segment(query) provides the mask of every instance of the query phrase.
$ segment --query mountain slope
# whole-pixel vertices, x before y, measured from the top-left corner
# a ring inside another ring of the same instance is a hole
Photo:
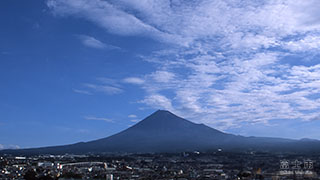
[[[208,148],[215,143],[212,142],[227,138],[233,135],[226,134],[201,124],[196,124],[181,118],[167,111],[161,111],[159,110],[135,125],[113,136],[88,143],[93,146],[103,144],[105,148],[113,151],[146,152],[179,151],[192,150]]]
[[[218,148],[222,148],[231,151],[257,150],[262,151],[316,151],[320,150],[320,145],[319,141],[301,141],[278,138],[246,137],[227,134],[202,124],[196,124],[179,117],[168,111],[159,110],[133,126],[121,132],[109,137],[87,142],[78,143],[70,145],[49,147],[17,150],[5,150],[0,153],[37,154],[53,154],[76,153],[80,154],[85,153],[99,153],[108,152],[113,153],[118,152],[122,153],[127,152],[131,153],[144,152],[171,152],[192,151],[196,150],[200,151],[215,150]]]

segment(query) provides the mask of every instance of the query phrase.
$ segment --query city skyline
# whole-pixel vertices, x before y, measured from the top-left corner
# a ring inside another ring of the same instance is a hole
[[[307,138],[320,139],[320,135],[317,130],[320,124],[320,64],[319,60],[320,36],[320,15],[317,11],[320,5],[317,1],[259,1],[251,0],[244,2],[236,0],[220,1],[187,1],[173,0],[169,1],[81,0],[53,0],[20,2],[16,0],[0,1],[1,24],[0,37],[0,79],[2,83],[0,99],[0,148],[35,147],[67,144],[106,137],[126,129],[158,109],[168,110],[195,123],[202,123],[225,132],[249,136],[283,137],[296,139]]]

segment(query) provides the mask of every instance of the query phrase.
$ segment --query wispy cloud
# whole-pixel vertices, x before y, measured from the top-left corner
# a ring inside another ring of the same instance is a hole
[[[99,49],[117,50],[120,50],[121,48],[112,45],[106,44],[95,38],[90,36],[84,35],[77,35],[77,37],[81,40],[82,44],[88,47]]]
[[[214,125],[223,129],[257,123],[268,124],[285,119],[290,120],[309,121],[318,119],[320,107],[320,67],[318,60],[311,58],[320,53],[320,14],[318,10],[320,5],[316,0],[307,1],[303,0],[291,1],[287,0],[271,1],[226,1],[222,0],[212,1],[205,0],[184,2],[180,1],[144,1],[134,0],[130,1],[72,0],[49,0],[48,5],[55,14],[65,16],[69,15],[84,18],[104,28],[111,33],[128,36],[147,36],[168,44],[163,50],[157,51],[143,58],[151,63],[156,63],[158,68],[149,74],[140,75],[145,79],[129,77],[123,81],[139,85],[145,92],[145,98],[139,102],[154,108],[167,109],[196,121]],[[91,86],[92,89],[105,89],[101,87]]]
[[[119,84],[118,80],[105,77],[100,77],[96,79],[102,84],[116,87],[121,87],[120,82]]]
[[[145,81],[143,79],[136,77],[128,77],[123,80],[125,83],[135,84],[140,85],[144,83]]]
[[[76,93],[90,95],[94,95],[90,92],[85,90],[75,89],[71,89]]]
[[[52,11],[55,15],[64,16],[70,15],[78,17],[84,18],[94,23],[112,33],[122,35],[137,35],[144,36],[146,35],[159,40],[164,41],[169,41],[173,42],[177,37],[165,32],[154,25],[150,23],[145,22],[133,14],[129,13],[128,12],[117,7],[118,5],[113,4],[110,2],[99,0],[50,0],[46,2],[48,6]]]
[[[123,90],[117,87],[106,85],[100,85],[85,83],[86,84],[82,84],[86,87],[93,90],[98,92],[102,92],[106,94],[111,95],[118,94],[123,92]]]
[[[85,116],[84,119],[89,120],[106,121],[105,122],[113,123],[115,122],[111,119],[102,117],[89,116]]]
[[[116,80],[108,78],[100,77],[98,78],[96,78],[96,82],[90,83],[83,83],[81,88],[73,88],[73,91],[77,93],[89,95],[92,95],[96,93],[96,92],[100,92],[109,95],[114,95],[122,93],[124,91],[121,86]]]
[[[129,118],[137,118],[137,116],[133,114],[128,115]]]
[[[136,123],[140,121],[141,120],[136,119],[132,119],[129,121]]]

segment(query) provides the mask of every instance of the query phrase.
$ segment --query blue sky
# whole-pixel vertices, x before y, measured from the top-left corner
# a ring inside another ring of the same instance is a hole
[[[65,144],[91,140],[108,136],[127,128],[158,109],[165,109],[197,123],[202,123],[226,132],[250,136],[267,136],[293,138],[297,139],[306,137],[320,139],[320,134],[317,130],[320,124],[320,64],[319,59],[320,37],[320,5],[316,0],[304,1],[275,0],[267,1],[248,0],[244,2],[239,0],[192,1],[172,0],[63,0],[29,1],[5,0],[0,2],[0,20],[1,24],[0,37],[0,148],[31,147]]]

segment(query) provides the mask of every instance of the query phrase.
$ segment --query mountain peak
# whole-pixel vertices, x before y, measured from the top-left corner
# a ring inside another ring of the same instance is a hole
[[[162,110],[160,109],[156,111],[152,114],[150,115],[154,115],[165,114],[169,114],[174,115],[174,114],[167,110]]]
[[[179,117],[177,116],[171,112],[167,110],[158,110],[156,111],[149,116],[151,116],[155,115],[156,116],[172,116]]]
[[[132,127],[136,127],[155,128],[157,129],[162,128],[175,128],[192,124],[195,124],[182,118],[174,114],[169,111],[165,110],[158,110],[152,114],[141,121]]]

